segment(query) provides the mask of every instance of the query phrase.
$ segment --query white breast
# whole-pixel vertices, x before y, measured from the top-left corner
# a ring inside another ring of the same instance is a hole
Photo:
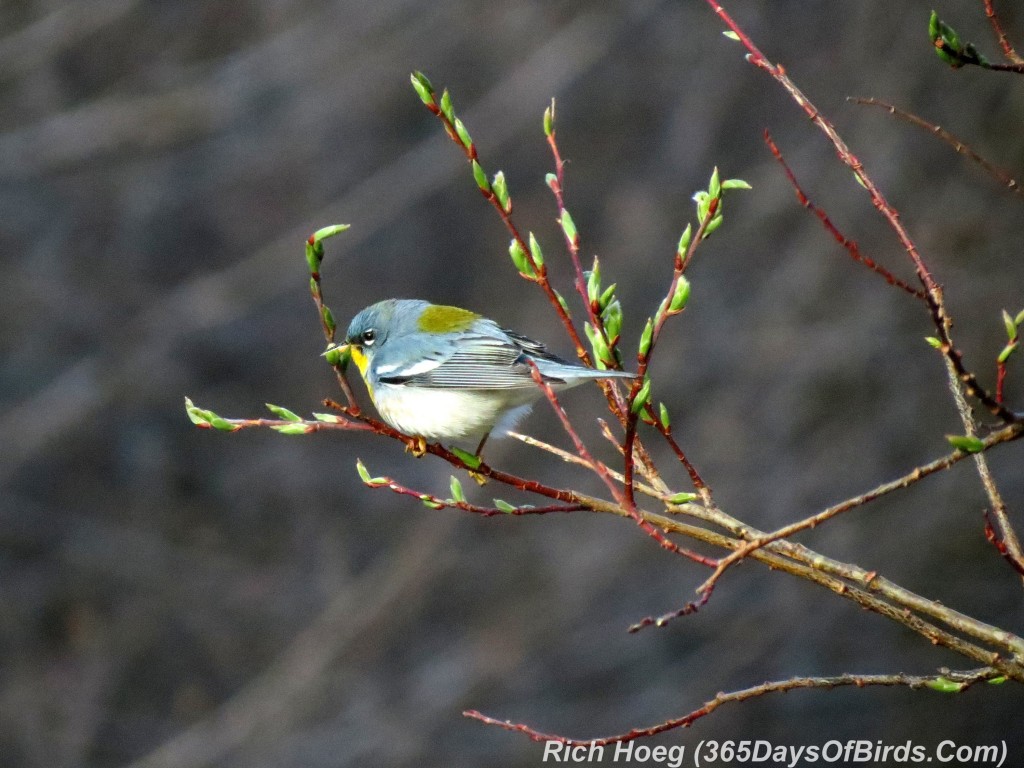
[[[511,390],[507,392],[419,388],[415,387],[378,384],[374,391],[375,406],[383,419],[399,431],[433,440],[460,441],[478,441],[498,423],[500,430],[511,429],[515,419],[525,414],[529,407],[523,407],[541,394],[539,390]]]

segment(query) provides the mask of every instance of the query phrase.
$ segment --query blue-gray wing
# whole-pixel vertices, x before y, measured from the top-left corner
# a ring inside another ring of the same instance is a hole
[[[480,333],[468,333],[461,336],[457,342],[447,342],[444,347],[425,354],[419,351],[417,359],[405,365],[382,365],[378,370],[380,382],[428,388],[475,389],[524,389],[536,386],[526,356],[550,357],[539,343],[502,331],[495,326]],[[552,383],[563,383],[561,379],[548,375],[543,378]]]

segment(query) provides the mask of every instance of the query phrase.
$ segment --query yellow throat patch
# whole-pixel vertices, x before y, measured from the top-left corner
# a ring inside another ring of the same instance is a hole
[[[350,349],[351,360],[355,363],[366,386],[371,399],[373,398],[373,390],[369,380],[366,376],[369,362],[368,358],[361,348],[351,344]]]

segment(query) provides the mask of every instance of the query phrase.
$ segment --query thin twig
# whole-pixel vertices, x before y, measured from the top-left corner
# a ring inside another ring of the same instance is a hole
[[[556,393],[542,376],[535,363],[530,360],[531,374],[534,380],[542,390],[561,421],[564,429],[572,440],[579,456],[588,463],[605,484],[616,501],[648,536],[657,541],[662,548],[692,560],[708,567],[714,567],[716,563],[715,559],[706,557],[682,547],[668,539],[664,534],[646,520],[636,506],[634,499],[617,486],[606,465],[593,457],[574,428],[557,398]]]
[[[983,0],[987,18],[988,18],[999,43],[1007,59],[1014,64],[1024,64],[1024,58],[1019,56],[1009,41],[1003,30],[993,5],[992,0]]]
[[[941,289],[902,223],[898,214],[866,172],[862,164],[851,151],[834,127],[787,75],[784,68],[769,61],[748,36],[716,0],[705,0],[708,4],[738,38],[748,52],[747,60],[766,72],[788,92],[790,96],[829,140],[841,161],[852,171],[856,179],[867,191],[875,207],[886,220],[911,260],[926,293],[928,305],[939,340],[942,353],[949,361],[955,373],[955,380],[966,389],[967,393],[979,400],[994,415],[1004,422],[1013,422],[1022,418],[999,403],[980,385],[975,376],[963,363],[962,355],[950,336],[952,321],[946,309]]]
[[[813,528],[838,515],[864,505],[894,491],[906,488],[930,475],[946,469],[973,454],[958,450],[917,468],[901,477],[878,486],[869,491],[834,505],[820,512],[748,542],[738,549],[720,560],[714,572],[696,591],[702,594],[711,589],[729,567],[768,543],[792,536],[798,532]],[[989,436],[983,442],[986,449],[1003,442],[1019,438],[1024,426],[1012,425]]]
[[[885,279],[887,283],[902,290],[920,300],[926,300],[923,290],[910,285],[905,281],[893,275],[890,271],[862,253],[857,243],[845,237],[833,223],[824,210],[815,205],[805,193],[769,132],[765,129],[764,138],[770,150],[783,169],[794,190],[798,200],[802,206],[815,214],[825,228],[841,246],[845,248],[854,261],[858,262]]]
[[[525,724],[492,718],[474,710],[464,711],[464,716],[509,730],[521,733],[538,742],[555,742],[568,746],[601,747],[652,736],[682,727],[688,727],[698,720],[710,714],[724,704],[740,702],[772,693],[781,693],[801,689],[830,689],[842,686],[897,686],[915,689],[927,687],[954,692],[960,692],[980,682],[999,678],[1002,674],[990,667],[976,670],[957,672],[942,669],[937,675],[919,676],[901,674],[873,675],[846,674],[828,677],[797,677],[786,680],[765,683],[729,693],[720,693],[699,708],[685,715],[645,728],[635,728],[617,735],[590,739],[571,738],[560,735],[540,732]]]
[[[507,435],[526,444],[549,453],[568,463],[572,463],[588,469],[592,469],[586,461],[577,455],[528,435],[510,430]],[[637,483],[636,488],[649,497],[664,500],[668,491],[660,491],[649,485]],[[623,474],[608,467],[609,474],[620,483],[624,482]]]
[[[905,111],[891,104],[874,98],[848,97],[848,101],[861,105],[876,106],[887,111],[892,115],[921,128],[936,136],[953,148],[955,152],[968,158],[1007,188],[1017,194],[1024,196],[1024,187],[1012,176],[1006,171],[996,166],[984,158],[975,151],[964,141],[942,127],[928,122],[916,115]]]

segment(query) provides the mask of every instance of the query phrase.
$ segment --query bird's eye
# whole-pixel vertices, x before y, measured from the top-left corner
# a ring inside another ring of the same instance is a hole
[[[361,340],[364,345],[371,346],[375,342],[376,338],[376,331],[373,329],[366,329],[361,335]]]

